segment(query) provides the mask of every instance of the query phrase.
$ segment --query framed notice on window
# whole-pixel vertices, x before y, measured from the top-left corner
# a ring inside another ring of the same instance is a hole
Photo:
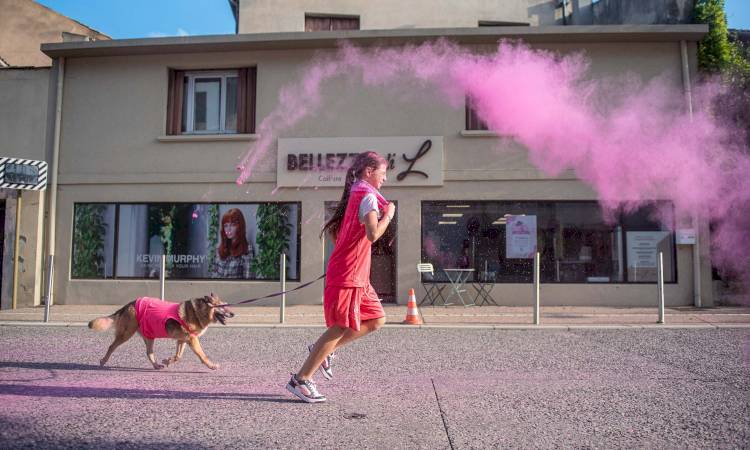
[[[627,232],[626,237],[628,281],[641,282],[655,282],[657,279],[657,256],[659,251],[664,253],[666,267],[665,268],[665,273],[670,273],[670,265],[671,257],[670,242],[669,238],[671,234],[667,231],[639,231],[635,232]]]
[[[633,268],[657,268],[657,252],[662,241],[670,236],[669,231],[640,231],[638,232],[627,232],[627,256],[629,266]]]
[[[506,216],[506,258],[529,259],[533,259],[535,253],[537,249],[537,219],[535,215],[526,215],[510,216]]]

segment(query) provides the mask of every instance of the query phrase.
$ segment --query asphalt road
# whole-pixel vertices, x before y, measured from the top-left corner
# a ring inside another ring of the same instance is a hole
[[[750,329],[483,330],[387,328],[343,350],[334,361],[335,380],[327,382],[319,377],[318,386],[330,401],[313,405],[301,403],[283,389],[290,373],[303,361],[307,345],[323,330],[318,328],[211,328],[201,339],[208,356],[222,365],[218,371],[207,370],[191,352],[178,365],[159,372],[149,368],[142,341],[137,336],[117,350],[105,370],[97,365],[112,337],[83,328],[0,326],[0,445],[5,448],[247,448],[623,448],[737,448],[750,446]],[[157,341],[157,356],[166,357],[173,351],[172,341]]]

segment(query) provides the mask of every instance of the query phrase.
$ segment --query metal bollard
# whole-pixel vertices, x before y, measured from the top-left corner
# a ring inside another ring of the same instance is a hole
[[[280,313],[280,322],[281,324],[285,323],[285,311],[286,295],[284,292],[286,289],[285,285],[286,277],[286,256],[283,252],[280,256],[280,272],[281,288]]]
[[[21,226],[22,194],[23,190],[19,189],[17,191],[16,220],[15,225],[14,242],[13,265],[12,294],[11,309],[15,310],[17,307],[18,279],[19,258],[20,236]]]
[[[161,257],[160,281],[160,297],[163,302],[165,299],[165,279],[166,255],[163,254]]]
[[[658,300],[658,324],[664,324],[665,322],[664,301],[665,303],[664,294],[664,286],[663,263],[663,253],[659,251],[657,262],[657,278]]]
[[[54,256],[49,254],[48,258],[47,271],[48,279],[47,288],[45,300],[44,322],[49,322],[50,318],[50,307],[52,300],[52,290],[53,284],[54,266],[53,262],[54,260]]]
[[[534,256],[533,278],[534,294],[534,317],[533,321],[534,325],[540,325],[540,253],[536,252]]]

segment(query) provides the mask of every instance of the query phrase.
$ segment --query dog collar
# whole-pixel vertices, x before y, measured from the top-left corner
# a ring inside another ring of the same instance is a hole
[[[183,322],[185,321],[181,319],[180,318],[181,326],[185,332],[186,332],[192,337],[197,337],[198,335],[198,333],[196,333],[192,332],[187,324],[188,323]]]

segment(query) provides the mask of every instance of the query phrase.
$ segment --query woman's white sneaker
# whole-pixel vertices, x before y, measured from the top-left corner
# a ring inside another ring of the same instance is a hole
[[[286,386],[287,390],[305,402],[309,403],[326,402],[326,397],[319,393],[313,381],[311,380],[299,380],[295,374],[292,375]]]
[[[335,352],[326,356],[320,366],[319,369],[321,373],[326,380],[330,380],[333,378],[332,365],[333,358],[335,357]],[[315,344],[308,345],[308,351],[311,352]]]

